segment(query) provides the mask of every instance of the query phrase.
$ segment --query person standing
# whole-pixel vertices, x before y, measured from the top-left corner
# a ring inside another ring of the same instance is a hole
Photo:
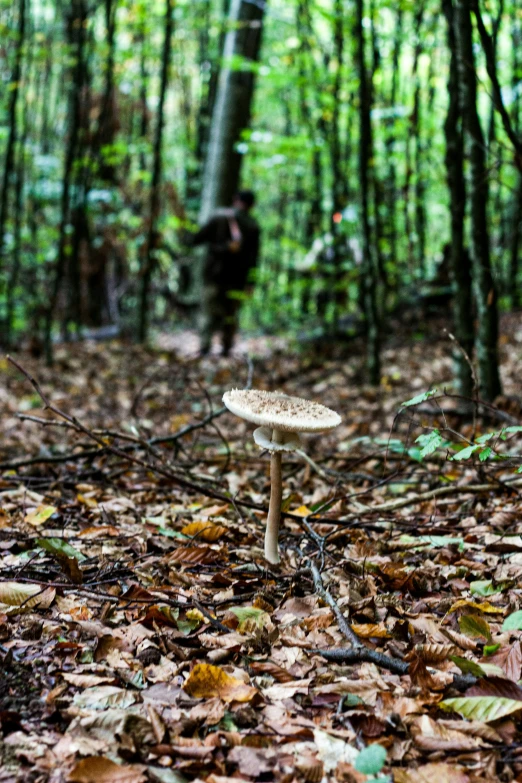
[[[233,344],[238,325],[240,301],[235,292],[244,292],[248,284],[250,274],[258,262],[260,239],[260,227],[251,212],[255,202],[255,196],[251,190],[241,190],[236,194],[231,208],[218,210],[210,220],[195,233],[187,236],[185,241],[189,246],[208,245],[203,271],[203,287],[200,337],[201,341],[200,351],[203,356],[211,351],[212,338],[215,333],[221,333],[223,355],[228,356]]]

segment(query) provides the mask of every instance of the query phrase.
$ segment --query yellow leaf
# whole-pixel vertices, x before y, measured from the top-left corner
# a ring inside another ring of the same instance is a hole
[[[257,692],[257,689],[228,674],[219,667],[202,663],[196,665],[191,672],[184,686],[184,690],[191,696],[195,698],[205,698],[218,697],[227,702],[249,702]]]
[[[375,624],[371,623],[363,624],[357,624],[355,623],[351,625],[352,630],[361,638],[390,638],[390,634],[383,623]]]
[[[39,526],[45,523],[57,510],[54,506],[49,506],[41,505],[26,515],[24,521],[34,526]]]
[[[504,614],[506,610],[504,608],[496,606],[487,601],[482,603],[475,602],[467,599],[459,599],[452,605],[448,611],[448,615],[459,609],[468,607],[474,609],[487,613],[493,613]]]
[[[83,494],[78,494],[77,496],[77,500],[81,503],[89,508],[96,508],[98,505],[97,501],[92,498],[84,496]]]
[[[302,505],[296,509],[292,511],[293,514],[302,517],[306,517],[312,514],[313,513],[306,505]]]
[[[191,608],[193,609],[189,609],[186,613],[186,618],[189,620],[196,620],[200,622],[202,622],[206,619],[200,610],[196,608]]]
[[[227,532],[227,528],[208,521],[197,521],[189,524],[184,527],[181,532],[186,536],[207,542],[216,542],[223,534]]]

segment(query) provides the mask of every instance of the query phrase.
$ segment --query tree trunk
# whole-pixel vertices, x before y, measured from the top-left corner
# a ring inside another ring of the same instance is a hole
[[[14,166],[14,156],[18,130],[17,125],[17,106],[20,89],[23,50],[25,39],[25,29],[26,15],[25,0],[19,0],[17,38],[14,63],[10,85],[10,93],[8,109],[8,120],[9,128],[0,196],[0,276],[0,294],[3,294],[4,285],[3,276],[3,262],[6,224],[7,220],[10,182]]]
[[[396,15],[392,60],[392,73],[390,97],[390,107],[393,113],[391,117],[385,121],[385,143],[387,162],[387,169],[385,190],[387,233],[389,241],[389,250],[388,257],[390,273],[387,277],[387,283],[389,288],[397,289],[398,268],[397,249],[397,202],[398,198],[397,179],[397,172],[395,156],[395,147],[397,134],[395,113],[397,100],[398,84],[400,73],[400,57],[403,38],[403,10],[399,5]]]
[[[363,232],[363,249],[362,278],[361,282],[366,323],[367,341],[367,364],[370,384],[377,386],[380,382],[380,341],[377,300],[377,291],[378,279],[373,253],[370,219],[370,172],[372,143],[371,108],[371,94],[369,90],[365,59],[365,36],[363,24],[364,8],[364,0],[356,0],[356,21],[355,28],[356,50],[356,61],[359,79],[359,175],[361,202],[361,217]]]
[[[466,202],[466,193],[464,171],[464,144],[462,123],[459,105],[459,76],[457,66],[457,54],[454,27],[454,15],[453,0],[443,0],[442,9],[447,21],[448,29],[448,45],[450,53],[448,84],[448,110],[444,126],[446,142],[445,161],[450,200],[451,237],[448,249],[453,279],[454,292],[453,303],[454,334],[460,346],[471,360],[474,339],[473,328],[471,276],[471,262],[464,241]],[[454,354],[454,369],[456,384],[459,393],[467,397],[472,395],[472,380],[471,369],[461,350],[455,349]]]
[[[73,0],[67,23],[67,37],[73,46],[75,60],[69,92],[69,132],[64,165],[61,200],[61,213],[57,257],[46,316],[44,338],[46,361],[50,365],[53,359],[52,340],[52,330],[54,317],[64,276],[67,257],[68,243],[67,232],[70,216],[70,195],[73,166],[76,155],[81,124],[81,88],[83,77],[85,39],[86,35],[85,25],[87,18],[87,8],[85,0]]]
[[[473,284],[477,313],[476,353],[478,362],[480,391],[483,398],[490,401],[501,393],[501,386],[498,361],[498,318],[497,293],[491,270],[489,238],[487,216],[488,194],[488,175],[485,158],[485,144],[477,108],[477,79],[473,46],[473,35],[471,17],[471,0],[455,0],[455,33],[458,55],[460,106],[469,145],[470,174],[471,240],[473,267]]]
[[[310,13],[307,0],[299,0],[297,7],[296,25],[300,46],[297,60],[298,66],[298,74],[299,108],[301,120],[306,127],[312,143],[312,184],[306,223],[305,238],[306,243],[311,245],[314,239],[321,233],[323,224],[322,196],[323,180],[323,171],[321,151],[317,138],[317,126],[312,115],[307,85],[315,84],[315,74],[309,74],[306,65],[306,58],[310,59]]]
[[[139,340],[143,341],[147,340],[149,319],[149,297],[153,268],[155,264],[155,253],[157,245],[157,221],[160,209],[160,187],[162,167],[162,149],[164,122],[164,112],[165,98],[168,84],[173,24],[173,0],[166,0],[164,41],[157,120],[153,152],[153,168],[150,194],[149,221],[148,234],[144,251],[144,257],[141,275],[141,288],[139,326]]]
[[[235,56],[240,56],[255,62],[259,57],[264,9],[264,3],[256,3],[245,0],[232,0],[228,19],[229,27],[224,43],[223,60],[212,117],[211,127],[204,170],[202,200],[199,218],[201,223],[205,223],[216,208],[229,205],[238,187],[242,157],[235,148],[242,130],[248,127],[254,88],[254,73],[250,70],[231,70],[229,59]]]
[[[29,129],[29,104],[26,100],[23,105],[22,120],[22,133],[18,144],[16,168],[16,175],[14,187],[14,218],[12,263],[7,280],[6,291],[6,310],[4,342],[7,348],[13,348],[13,325],[15,313],[16,299],[16,293],[20,272],[21,262],[22,228],[24,202],[23,197],[25,173],[25,152],[27,137]],[[28,83],[32,60],[33,51],[31,47],[26,60],[24,83]],[[30,13],[30,8],[26,8],[24,12]]]

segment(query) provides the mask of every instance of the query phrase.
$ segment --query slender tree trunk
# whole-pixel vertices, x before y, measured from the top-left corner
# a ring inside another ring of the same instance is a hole
[[[106,162],[103,155],[104,146],[113,144],[116,135],[117,123],[114,88],[114,82],[116,27],[116,5],[115,0],[105,0],[105,13],[107,56],[105,64],[105,83],[97,133],[97,143],[98,149],[96,151],[100,158],[100,168],[99,173],[102,180],[111,183],[115,183],[116,174],[114,165]]]
[[[55,313],[65,272],[68,245],[67,230],[70,217],[70,195],[73,166],[76,155],[81,124],[81,87],[83,76],[83,64],[85,40],[85,25],[87,18],[87,9],[85,0],[73,0],[67,21],[67,38],[71,43],[74,50],[75,60],[69,92],[69,133],[65,157],[60,210],[61,210],[57,256],[45,322],[44,344],[47,363],[51,364],[53,360],[52,339],[52,330]]]
[[[398,197],[397,180],[397,173],[395,157],[396,129],[396,120],[395,113],[397,100],[398,84],[400,73],[400,58],[403,36],[403,9],[399,6],[396,13],[396,25],[394,33],[394,39],[392,59],[392,75],[390,97],[390,107],[393,113],[392,117],[386,121],[386,137],[385,141],[387,162],[387,172],[385,194],[387,218],[387,232],[389,240],[389,250],[388,257],[391,274],[387,278],[387,284],[396,289],[397,283],[397,237],[398,233],[397,224],[397,201]]]
[[[473,328],[471,275],[471,261],[465,245],[465,228],[466,194],[464,171],[464,144],[462,122],[459,103],[459,75],[457,65],[457,53],[454,26],[454,15],[453,0],[443,0],[442,9],[447,21],[448,29],[448,45],[450,53],[448,84],[448,110],[444,126],[446,142],[445,160],[450,199],[451,236],[448,250],[453,279],[454,292],[453,303],[454,334],[459,344],[468,357],[472,357],[474,339]],[[454,361],[456,385],[459,393],[467,397],[472,395],[472,377],[470,367],[460,350],[454,350]]]
[[[7,281],[6,296],[5,343],[7,348],[13,348],[13,326],[16,302],[15,298],[20,272],[22,248],[23,196],[25,173],[25,150],[29,126],[29,104],[26,100],[23,106],[22,121],[22,133],[18,144],[15,182],[14,187],[14,215],[13,248],[12,262]],[[28,83],[31,66],[33,51],[31,46],[28,54],[25,67],[24,83]],[[29,17],[30,11],[28,6],[25,10]]]
[[[370,161],[372,146],[372,137],[370,92],[365,60],[365,35],[363,23],[364,11],[364,0],[356,0],[356,21],[355,28],[356,50],[356,61],[359,79],[359,118],[360,122],[359,143],[359,173],[361,204],[361,218],[363,233],[363,251],[362,278],[361,282],[366,323],[367,341],[367,363],[370,383],[377,386],[380,382],[380,341],[377,300],[377,289],[378,281],[373,254],[371,225],[370,224]]]
[[[471,242],[473,265],[473,283],[477,314],[476,352],[479,370],[480,391],[484,399],[491,401],[501,392],[498,353],[498,312],[496,287],[492,276],[487,215],[488,195],[488,179],[485,156],[485,144],[477,108],[477,80],[473,47],[473,37],[470,0],[455,0],[455,33],[458,55],[460,105],[469,146],[470,172]]]
[[[408,243],[408,264],[412,277],[418,276],[419,268],[422,275],[423,259],[421,259],[418,268],[415,263],[415,251],[419,249],[414,237],[414,223],[411,216],[411,183],[414,167],[411,148],[414,139],[418,150],[419,138],[420,85],[420,79],[418,69],[420,56],[423,50],[423,42],[421,31],[425,10],[424,1],[417,4],[414,20],[415,43],[412,70],[412,78],[414,86],[414,100],[413,109],[409,119],[409,129],[406,141],[406,176],[404,190],[404,203],[405,227]],[[417,183],[420,173],[416,171],[415,181]]]
[[[0,195],[0,294],[3,294],[4,285],[3,276],[5,235],[8,210],[10,182],[14,167],[14,157],[18,131],[17,116],[17,107],[20,90],[23,51],[25,40],[26,12],[26,0],[19,0],[17,38],[14,63],[10,85],[10,94],[8,108],[8,122],[9,128]]]
[[[148,236],[144,250],[144,261],[141,274],[141,288],[139,326],[139,341],[145,341],[148,335],[149,315],[149,301],[150,287],[155,260],[155,253],[157,246],[157,222],[160,210],[160,188],[162,168],[162,146],[163,140],[165,99],[168,85],[171,50],[171,42],[173,26],[173,0],[166,0],[164,41],[159,98],[156,129],[153,153],[153,167],[150,196]]]
[[[382,243],[384,236],[384,228],[381,213],[381,206],[383,202],[383,183],[377,172],[377,167],[374,162],[371,166],[371,188],[373,196],[374,231],[374,240],[376,264],[379,280],[384,291],[388,286],[384,254],[382,250]],[[371,42],[372,60],[371,76],[368,80],[370,93],[370,106],[374,104],[374,86],[381,62],[379,40],[378,42],[376,22],[377,11],[374,0],[370,0]],[[376,153],[373,143],[370,152],[370,160],[374,160]],[[382,301],[377,302],[381,313],[384,309]]]
[[[518,307],[522,302],[522,297],[520,289],[519,275],[520,267],[521,234],[522,226],[522,174],[518,171],[517,178],[517,183],[511,207],[512,213],[510,223],[509,268],[508,272],[510,303],[512,308]]]
[[[204,170],[202,200],[199,218],[201,223],[206,222],[215,209],[229,204],[238,188],[242,156],[235,148],[242,130],[248,127],[254,88],[254,73],[250,70],[232,70],[229,61],[235,54],[255,62],[259,56],[264,8],[264,3],[255,3],[244,0],[232,0],[228,19],[229,27],[224,43],[223,60],[212,117],[211,129]]]
[[[317,124],[314,120],[310,104],[309,92],[306,87],[310,84],[315,84],[314,73],[310,74],[305,62],[310,59],[310,15],[307,0],[299,0],[297,7],[297,13],[296,24],[300,45],[298,56],[298,71],[299,109],[302,121],[308,131],[313,146],[312,153],[312,186],[309,198],[309,209],[307,219],[305,237],[307,243],[311,244],[316,237],[321,233],[323,225],[322,195],[323,179],[323,170],[321,152],[317,137]]]
[[[149,128],[149,117],[147,99],[149,76],[146,52],[147,36],[146,22],[144,16],[141,23],[139,38],[140,48],[140,86],[139,101],[140,105],[139,128],[139,134],[141,145],[139,160],[140,170],[145,171],[147,167],[146,155],[144,148],[148,136]]]
[[[344,17],[342,0],[335,0],[334,7],[333,40],[334,45],[335,69],[332,90],[332,116],[330,125],[329,142],[331,161],[331,185],[332,213],[330,223],[330,230],[333,236],[332,255],[332,289],[330,294],[332,310],[332,331],[334,335],[338,333],[338,321],[342,298],[342,270],[341,265],[342,257],[340,249],[339,220],[338,216],[344,208],[343,193],[344,189],[343,182],[342,158],[340,136],[340,109],[341,103],[340,94],[342,82],[342,72],[344,53]]]
[[[510,256],[508,278],[508,287],[511,307],[516,308],[522,304],[522,296],[519,281],[522,221],[522,173],[518,166],[517,183],[512,200],[509,228],[509,250]],[[518,17],[518,7],[512,3],[511,10],[512,66],[512,88],[514,97],[512,114],[515,133],[520,139],[520,111],[521,99],[519,85],[522,80],[522,23]]]

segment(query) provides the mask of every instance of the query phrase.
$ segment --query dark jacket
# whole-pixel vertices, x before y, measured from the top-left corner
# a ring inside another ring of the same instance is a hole
[[[193,246],[206,244],[208,248],[204,271],[204,283],[216,284],[226,290],[245,290],[250,271],[255,267],[258,259],[260,240],[260,229],[257,221],[245,211],[228,209],[219,211],[196,233],[188,237],[188,244]],[[228,249],[228,245],[232,238],[230,222],[231,218],[236,220],[241,233],[241,245],[239,251],[233,253]]]

